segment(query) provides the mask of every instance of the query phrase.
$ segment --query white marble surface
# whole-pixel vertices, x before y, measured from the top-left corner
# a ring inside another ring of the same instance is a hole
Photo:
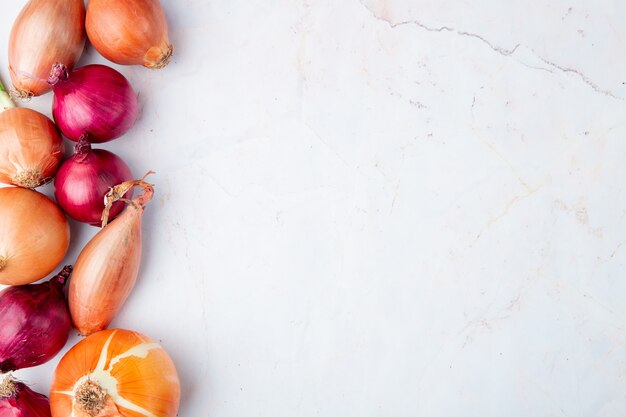
[[[173,63],[160,72],[128,67],[120,68],[140,94],[141,117],[128,136],[104,146],[128,160],[136,176],[155,169],[156,199],[145,213],[145,254],[138,285],[114,325],[139,330],[161,341],[178,365],[183,385],[180,417],[395,416],[618,416],[626,414],[626,189],[626,29],[626,2],[615,0],[572,1],[427,0],[165,0],[175,51]],[[5,3],[0,37],[1,75],[7,80],[6,47],[10,24],[25,0]],[[58,358],[46,365],[19,374],[45,393]],[[74,241],[66,262],[72,262],[95,228],[73,226]],[[49,114],[50,95],[27,104]],[[92,49],[81,63],[104,62]]]

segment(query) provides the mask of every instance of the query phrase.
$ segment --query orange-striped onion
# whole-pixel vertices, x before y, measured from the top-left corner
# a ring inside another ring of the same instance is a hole
[[[153,340],[137,332],[119,329],[96,332],[81,341],[68,351],[58,364],[54,374],[50,394],[50,402],[52,417],[173,417],[177,414],[180,397],[180,385],[175,366],[165,350]]]
[[[35,188],[51,180],[56,173],[63,158],[64,145],[60,134],[52,121],[39,112],[26,108],[11,108],[0,113],[0,182],[15,185],[26,188]]]
[[[85,13],[84,0],[30,0],[21,11],[14,23],[11,31],[8,50],[9,58],[9,69],[15,92],[21,97],[38,96],[49,91],[53,88],[47,82],[53,64],[59,61],[71,69],[77,62],[83,51],[85,42]]]
[[[31,283],[44,277],[60,264],[68,249],[70,232],[68,222],[58,206],[44,195],[32,190],[16,187],[0,188],[0,284],[9,285],[19,285]]]
[[[172,54],[173,49],[168,36],[168,27],[165,14],[159,0],[90,0],[88,5],[86,19],[86,29],[88,38],[97,51],[112,62],[125,65],[142,65],[149,68],[159,69],[167,65]]]

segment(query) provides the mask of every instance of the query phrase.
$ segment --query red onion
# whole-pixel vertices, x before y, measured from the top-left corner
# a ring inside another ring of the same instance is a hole
[[[107,142],[120,136],[130,129],[136,120],[138,108],[137,97],[131,86],[125,77],[117,71],[107,66],[94,64],[85,66],[70,72],[65,65],[58,63],[53,66],[48,83],[52,85],[54,94],[53,105],[53,117],[58,127],[66,137],[77,142],[83,135],[87,135],[90,142],[95,143]]]
[[[6,376],[4,381],[0,383],[0,416],[5,417],[51,417],[51,412],[48,398],[44,395],[35,392],[23,383],[15,380],[10,376]]]
[[[40,365],[53,358],[64,346],[68,338],[71,327],[71,320],[63,290],[64,285],[72,270],[72,266],[67,266],[57,275],[45,283],[7,287],[0,294],[0,374],[15,370]]]
[[[76,220],[97,226],[101,224],[102,213],[105,207],[104,198],[110,188],[118,184],[132,179],[131,171],[125,162],[118,156],[108,151],[99,149],[92,150],[90,143],[83,137],[75,147],[75,154],[62,164],[55,178],[55,196],[58,203],[65,213]],[[118,215],[123,209],[125,205],[122,201],[115,203],[112,207],[109,215],[111,219]],[[127,199],[132,197],[132,191],[126,194]]]

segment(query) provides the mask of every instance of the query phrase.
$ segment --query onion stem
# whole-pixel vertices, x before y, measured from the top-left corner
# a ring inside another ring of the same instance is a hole
[[[105,208],[102,215],[102,225],[103,229],[108,223],[109,213],[112,204],[118,201],[122,201],[138,209],[142,209],[146,202],[151,201],[154,192],[153,185],[144,181],[147,176],[155,173],[154,171],[150,171],[140,180],[127,181],[113,187],[109,191],[105,196]],[[143,189],[143,194],[133,200],[129,200],[123,197],[129,190],[137,185]]]
[[[60,287],[64,286],[66,282],[69,278],[73,270],[73,266],[71,265],[67,265],[63,267],[63,268],[57,275],[52,278],[51,282],[58,283]]]
[[[16,107],[8,92],[6,90],[1,80],[0,81],[0,112],[3,111],[7,110],[7,109]]]

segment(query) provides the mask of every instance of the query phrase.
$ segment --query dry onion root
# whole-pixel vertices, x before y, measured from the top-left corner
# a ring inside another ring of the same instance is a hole
[[[51,417],[49,402],[47,397],[32,390],[22,382],[16,380],[10,375],[6,375],[0,385],[0,416],[15,417]]]
[[[141,232],[142,216],[145,204],[153,198],[153,185],[142,180],[128,181],[113,187],[106,197],[106,207],[103,214],[103,227],[82,250],[75,264],[73,276],[68,290],[68,302],[73,323],[81,334],[87,335],[106,328],[113,319],[129,295],[136,282],[141,259],[142,245]],[[113,222],[108,223],[109,210],[115,201],[125,201],[129,205]],[[130,201],[122,197],[134,186],[143,187],[143,194]]]

